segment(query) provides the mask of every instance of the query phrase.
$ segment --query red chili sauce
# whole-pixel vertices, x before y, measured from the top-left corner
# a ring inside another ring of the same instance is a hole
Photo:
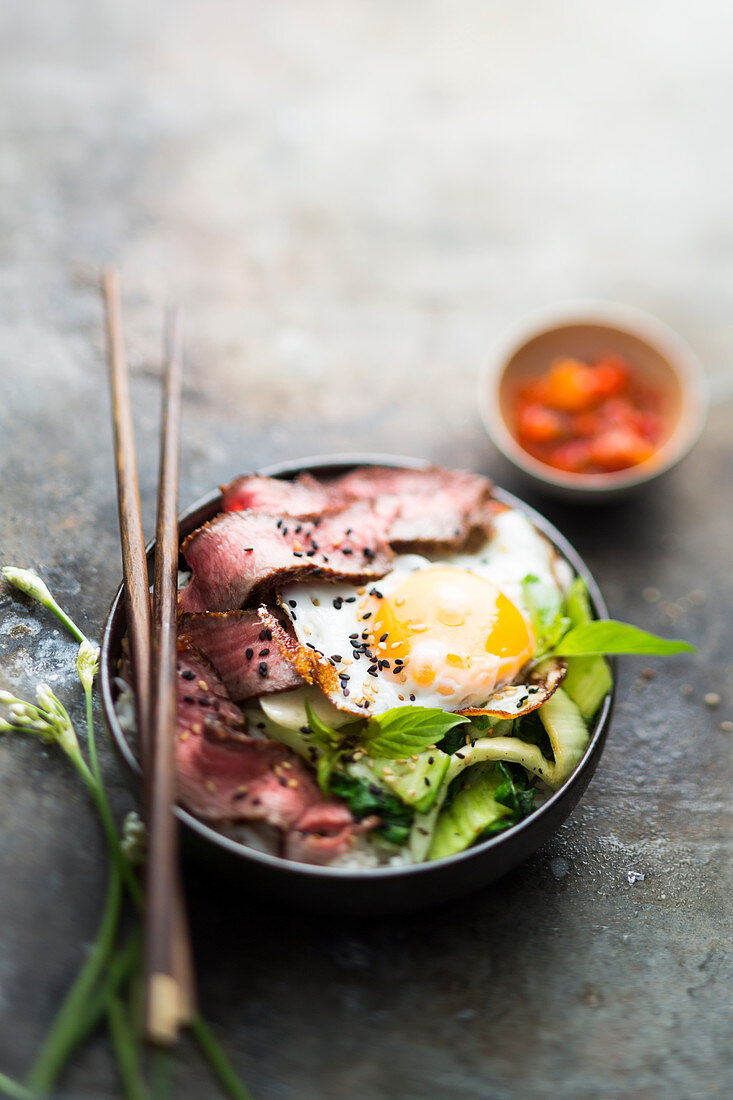
[[[515,427],[517,439],[527,452],[544,463],[561,470],[576,473],[605,473],[622,470],[639,464],[650,458],[661,444],[663,429],[656,395],[635,378],[629,363],[619,356],[605,355],[590,363],[570,358],[555,360],[544,374],[525,383],[518,392],[515,410]]]

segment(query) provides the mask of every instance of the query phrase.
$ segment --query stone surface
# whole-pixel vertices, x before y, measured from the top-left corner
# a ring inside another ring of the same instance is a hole
[[[583,802],[557,837],[515,873],[463,903],[404,919],[334,920],[274,911],[187,867],[202,1003],[240,1070],[260,1100],[596,1097],[718,1097],[730,1092],[729,850],[725,842],[733,707],[733,596],[730,582],[733,259],[730,30],[728,6],[706,0],[694,10],[666,3],[390,3],[385,0],[140,3],[59,0],[55,5],[6,4],[0,48],[0,481],[2,561],[36,566],[91,635],[97,636],[120,571],[98,283],[99,265],[113,259],[122,267],[146,518],[151,524],[156,463],[157,375],[163,303],[175,298],[186,310],[188,344],[181,503],[248,467],[316,452],[385,449],[491,472],[509,489],[524,489],[489,449],[475,409],[476,374],[501,330],[531,309],[576,296],[624,300],[663,316],[699,349],[717,400],[701,444],[677,471],[645,496],[604,511],[571,509],[525,492],[574,542],[598,578],[614,615],[697,642],[697,657],[622,662],[618,709],[605,755]],[[0,1070],[20,1075],[27,1066],[96,926],[105,882],[101,844],[86,797],[58,754],[17,738],[0,738]],[[73,675],[73,648],[44,615],[0,591],[0,680],[26,693],[47,678],[82,718]],[[94,1100],[121,1095],[108,1047],[98,1039],[74,1062],[64,1095]],[[177,1098],[213,1095],[193,1051],[185,1046],[174,1080]],[[102,760],[119,813],[133,804],[121,766],[107,747]]]

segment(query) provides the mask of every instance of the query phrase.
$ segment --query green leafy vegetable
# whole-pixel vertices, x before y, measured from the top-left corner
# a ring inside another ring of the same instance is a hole
[[[562,688],[558,688],[553,694],[539,709],[539,714],[551,742],[554,758],[554,764],[548,780],[552,786],[557,787],[569,776],[583,755],[588,744],[589,736],[585,722],[578,707]]]
[[[584,656],[613,654],[667,655],[679,652],[694,652],[696,648],[683,640],[665,639],[639,629],[629,624],[613,620],[596,620],[578,625],[565,634],[555,646],[553,652],[555,656]]]
[[[370,761],[378,781],[386,786],[404,802],[422,812],[428,811],[435,800],[450,762],[450,756],[437,749],[431,749],[419,754],[413,754],[409,760],[395,760],[375,759]]]
[[[528,608],[536,640],[535,657],[543,655],[556,644],[570,624],[568,619],[563,615],[562,597],[557,587],[541,581],[535,575],[529,574],[522,580],[522,588],[525,601]]]
[[[364,746],[371,756],[393,759],[410,756],[435,746],[455,726],[468,724],[469,718],[460,715],[447,713],[437,708],[406,706],[391,709],[383,714],[369,719],[364,736]]]
[[[444,736],[438,743],[438,748],[445,753],[451,755],[466,744],[466,730],[461,726],[456,726],[447,732]],[[476,719],[471,719],[471,724],[472,728]]]
[[[316,769],[316,776],[319,787],[326,796],[330,793],[332,773],[339,759],[340,753],[333,750],[328,750],[319,758]]]
[[[566,661],[566,676],[563,682],[563,689],[577,705],[585,720],[590,720],[596,712],[613,683],[613,679],[610,667],[605,657],[596,655],[588,656],[567,656]],[[566,596],[566,609],[572,627],[577,627],[592,620],[592,611],[586,582],[578,575],[573,581]]]
[[[308,720],[308,724],[313,734],[327,744],[337,745],[343,740],[343,735],[329,725],[318,716],[307,698],[305,701],[305,708]]]
[[[537,746],[545,757],[549,760],[553,759],[552,747],[548,736],[537,709],[518,717],[514,723],[514,736],[525,743]]]
[[[381,824],[375,831],[393,844],[404,845],[409,837],[414,811],[403,803],[398,797],[386,790],[359,777],[350,776],[340,772],[332,772],[330,779],[330,793],[344,800],[357,819],[376,813],[381,819]]]
[[[503,827],[517,822],[527,816],[534,807],[534,789],[530,786],[527,774],[521,767],[508,765],[503,762],[498,761],[496,767],[503,780],[497,789],[494,795],[495,800],[509,809],[512,815],[512,820],[504,822]]]
[[[455,854],[468,848],[479,838],[497,830],[509,816],[512,811],[496,799],[497,790],[506,784],[494,764],[480,764],[470,769],[460,780],[457,789],[451,800],[445,804],[437,819],[427,858],[431,860],[442,858]]]

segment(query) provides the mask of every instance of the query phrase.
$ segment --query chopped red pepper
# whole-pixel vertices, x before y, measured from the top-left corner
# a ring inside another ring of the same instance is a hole
[[[525,384],[519,392],[515,413],[515,429],[518,440],[525,450],[539,460],[558,469],[578,473],[605,473],[628,468],[650,459],[662,439],[662,422],[658,412],[656,395],[639,383],[627,361],[610,353],[589,364],[573,358],[559,359],[552,363],[546,373]]]

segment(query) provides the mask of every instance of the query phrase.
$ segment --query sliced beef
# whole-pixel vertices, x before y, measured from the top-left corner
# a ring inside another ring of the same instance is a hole
[[[192,733],[199,736],[206,730],[210,736],[220,740],[226,740],[239,736],[246,736],[246,721],[240,709],[231,700],[222,681],[206,658],[184,642],[179,641],[177,664],[177,731],[179,739],[186,740]]]
[[[331,490],[308,474],[303,474],[294,480],[261,477],[254,475],[240,477],[222,488],[222,510],[227,511],[249,510],[263,513],[279,515],[315,516],[342,506],[346,501],[340,492]]]
[[[203,819],[215,822],[261,821],[277,829],[282,834],[284,853],[290,858],[313,863],[327,863],[348,850],[357,834],[373,828],[380,820],[372,817],[356,822],[348,808],[340,802],[324,798],[312,774],[303,760],[287,747],[270,739],[248,736],[244,714],[228,698],[225,687],[205,658],[184,642],[179,642],[177,686],[178,700],[176,752],[178,799],[187,809]]]
[[[319,579],[348,580],[358,583],[380,578],[388,571],[392,555],[384,538],[396,508],[377,511],[365,501],[311,520],[277,517],[248,511],[221,514],[185,539],[182,549],[194,576],[181,595],[179,607],[186,612],[238,610],[246,601],[253,602],[274,587],[313,576]]]
[[[422,551],[435,554],[469,548],[481,544],[490,532],[495,514],[504,507],[491,496],[491,481],[478,475],[435,466],[416,470],[387,467],[360,467],[330,483],[331,488],[353,498],[380,502],[381,506],[393,502],[398,507],[387,538],[396,552]]]
[[[472,548],[480,544],[490,532],[494,515],[505,507],[492,497],[490,480],[475,474],[435,466],[416,470],[388,467],[360,467],[339,478],[320,481],[305,473],[293,481],[252,476],[238,479],[223,489],[223,508],[228,511],[248,509],[287,516],[310,516],[327,513],[358,500],[372,503],[377,511],[392,516],[386,539],[397,552],[419,551],[434,554]]]
[[[347,852],[357,834],[369,831],[381,822],[377,816],[369,816],[357,823],[344,821],[344,807],[338,803],[321,801],[310,806],[287,833],[285,840],[285,854],[288,858],[302,862],[322,865]]]
[[[181,615],[179,622],[179,636],[190,642],[210,661],[221,677],[231,698],[236,701],[244,701],[261,695],[289,690],[301,685],[303,681],[290,662],[283,657],[278,646],[272,644],[272,632],[256,610],[220,612],[208,612]]]

